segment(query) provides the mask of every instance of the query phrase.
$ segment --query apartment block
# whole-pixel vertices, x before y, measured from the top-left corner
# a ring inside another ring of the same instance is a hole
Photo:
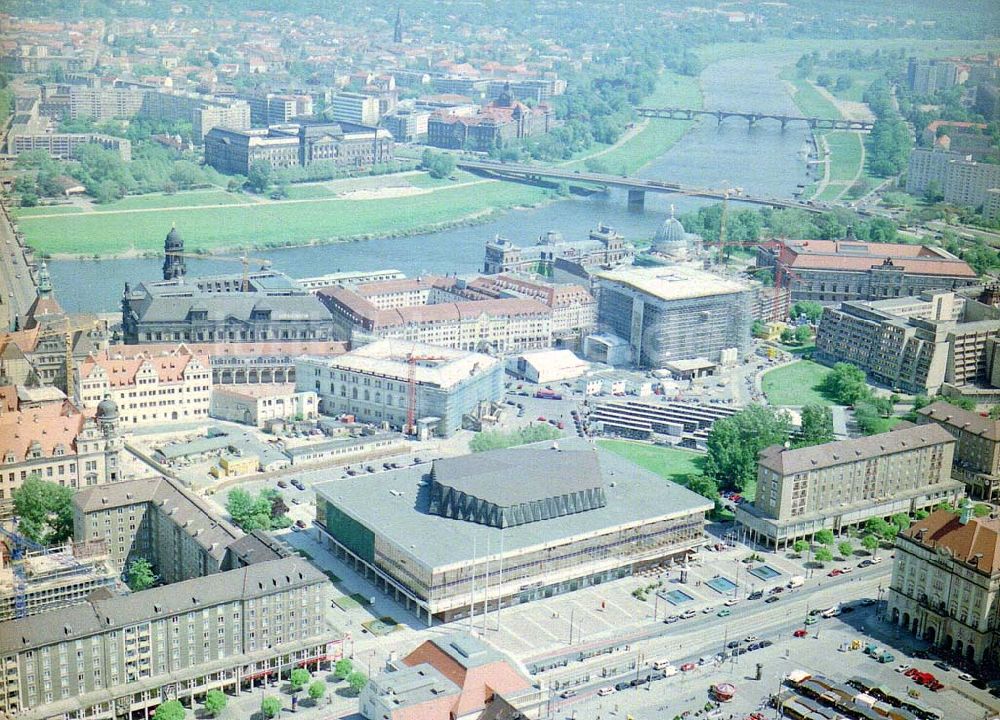
[[[123,162],[131,161],[131,143],[128,139],[95,133],[54,133],[22,131],[15,126],[8,138],[8,153],[16,156],[23,153],[42,150],[55,159],[73,159],[78,148],[88,144],[95,144],[117,153]]]
[[[150,88],[130,86],[121,87],[100,85],[99,83],[92,86],[73,85],[68,87],[69,114],[72,119],[88,118],[96,122],[102,122],[114,119],[132,119],[141,111],[147,93],[152,92]]]
[[[932,424],[914,426],[876,435],[795,449],[774,444],[759,453],[757,490],[753,505],[743,504],[737,508],[736,522],[746,528],[752,539],[776,547],[788,547],[797,539],[810,537],[821,529],[830,529],[837,534],[863,524],[872,517],[887,517],[900,512],[910,514],[945,500],[955,502],[964,494],[964,485],[951,477],[956,438],[941,426]]]
[[[991,381],[994,352],[993,340],[1000,334],[1000,310],[961,293],[945,292],[928,292],[920,295],[868,302],[846,302],[837,307],[825,307],[816,335],[816,357],[828,363],[849,362],[863,368],[873,381],[913,393],[935,394],[944,386],[988,385]]]
[[[356,93],[344,92],[334,95],[330,103],[331,117],[337,121],[342,121],[359,125],[374,126],[378,125],[380,116],[379,111],[379,101],[377,97]]]
[[[971,155],[937,149],[916,148],[911,153],[907,175],[906,192],[916,195],[923,195],[932,183],[936,183],[943,196],[944,202],[977,208],[988,202],[987,192],[1000,186],[1000,164],[974,161]]]
[[[315,667],[333,654],[332,635],[323,618],[327,578],[306,561],[295,557],[252,564],[226,573],[225,579],[201,577],[124,596],[90,598],[87,602],[5,623],[0,628],[0,714],[25,720],[41,720],[56,717],[84,717],[99,720],[149,715],[156,706],[170,699],[199,697],[209,690],[218,689],[237,693],[259,678],[277,678],[280,673],[299,666]]]
[[[251,125],[249,104],[243,100],[169,90],[161,89],[147,92],[140,115],[155,120],[192,122],[192,139],[197,144],[201,145],[205,136],[214,126],[233,129],[249,129]]]
[[[918,424],[937,424],[944,428],[955,437],[956,443],[951,477],[964,483],[970,498],[996,503],[1000,495],[1000,422],[981,415],[974,411],[965,410],[947,402],[938,401],[917,411]]]

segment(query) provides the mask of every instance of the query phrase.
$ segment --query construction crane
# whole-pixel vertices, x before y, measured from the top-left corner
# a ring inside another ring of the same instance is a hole
[[[27,616],[26,587],[27,581],[23,564],[26,549],[39,550],[44,550],[43,546],[22,536],[14,530],[8,530],[0,523],[0,534],[9,540],[11,567],[14,579],[15,593],[15,605],[14,612],[15,618],[21,618]]]
[[[407,390],[408,394],[407,411],[407,421],[404,433],[412,435],[416,434],[415,418],[416,410],[416,392],[417,388],[416,379],[416,371],[417,363],[423,361],[434,361],[448,359],[442,356],[438,356],[416,355],[411,352],[407,357],[408,371],[408,381]]]
[[[206,260],[219,260],[225,262],[238,262],[242,264],[242,270],[241,291],[246,292],[249,290],[249,267],[250,263],[259,263],[262,269],[269,267],[273,262],[268,259],[251,257],[244,255],[240,256],[210,255],[182,252],[165,252],[164,256],[172,256]]]
[[[74,557],[71,544],[49,549],[17,532],[16,518],[11,521],[12,528],[8,529],[0,522],[0,536],[6,538],[10,551],[11,568],[14,579],[14,619],[24,617],[28,615],[27,598],[27,585],[28,581],[24,565],[29,554],[49,556],[66,571],[72,574],[93,572],[93,567],[81,563]]]
[[[57,337],[61,336],[64,342],[64,358],[66,377],[66,394],[68,399],[72,400],[75,387],[74,383],[73,336],[75,332],[80,331],[87,332],[100,330],[100,321],[94,320],[88,323],[72,324],[67,316],[62,327],[57,324],[41,328],[38,337],[39,342],[44,338]]]

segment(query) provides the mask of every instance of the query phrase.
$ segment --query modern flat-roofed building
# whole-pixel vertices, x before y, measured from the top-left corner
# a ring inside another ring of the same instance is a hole
[[[72,119],[82,119],[86,118],[98,123],[114,119],[130,119],[135,117],[141,110],[147,93],[151,92],[151,88],[128,86],[109,86],[98,83],[91,86],[69,85],[68,90],[69,114]]]
[[[597,273],[599,326],[630,342],[637,364],[643,367],[661,368],[669,361],[702,357],[718,362],[724,350],[734,349],[741,356],[747,352],[751,339],[752,288],[748,284],[684,266],[644,268],[631,267]]]
[[[979,162],[973,159],[972,154],[938,149],[915,148],[912,152],[909,161],[906,188],[907,192],[916,195],[923,195],[932,182],[936,184],[945,202],[977,208],[987,202],[989,190],[1000,187],[1000,165],[990,162]]]
[[[411,110],[398,110],[392,114],[384,116],[381,121],[381,125],[392,134],[393,139],[397,142],[406,143],[421,142],[427,140],[428,123],[431,113],[427,111]]]
[[[475,598],[474,614],[538,599],[623,577],[643,568],[684,560],[703,543],[704,514],[713,508],[710,501],[632,464],[624,458],[575,439],[564,439],[552,447],[533,445],[450,458],[381,475],[378,485],[362,480],[343,480],[317,485],[317,525],[325,544],[339,556],[374,574],[395,597],[429,621],[452,621],[470,615],[470,599]]]
[[[446,438],[463,427],[463,417],[478,413],[481,404],[500,401],[503,393],[503,365],[495,358],[477,353],[393,339],[373,342],[336,358],[299,358],[296,367],[296,389],[315,391],[320,397],[320,411],[327,415],[350,414],[358,420],[401,429],[407,424],[409,404],[409,381],[413,378],[415,394],[415,419],[428,418],[433,432]]]
[[[149,715],[156,706],[170,699],[192,699],[214,689],[238,693],[258,678],[274,678],[296,667],[313,667],[328,661],[334,650],[332,633],[324,619],[326,576],[302,558],[292,557],[252,564],[226,572],[224,577],[200,577],[123,596],[90,598],[87,602],[0,624],[0,665],[5,689],[0,695],[0,714],[22,720],[45,720],[56,717],[85,717],[100,720]]]
[[[247,129],[251,128],[250,107],[246,101],[228,97],[163,89],[155,89],[145,94],[140,115],[155,120],[192,122],[192,138],[195,144],[202,144],[204,137],[214,127],[237,129]]]
[[[821,529],[830,529],[837,534],[862,524],[872,517],[887,517],[900,512],[910,514],[945,501],[956,501],[964,494],[964,485],[950,477],[956,439],[942,427],[933,424],[913,426],[871,436],[794,449],[775,444],[759,453],[756,497],[752,505],[744,504],[737,507],[736,522],[747,530],[752,540],[777,547],[788,547],[797,539],[810,537]]]
[[[927,291],[916,297],[901,297],[882,300],[844,302],[838,307],[826,306],[816,334],[816,358],[826,362],[849,362],[865,370],[872,380],[907,392],[935,394],[946,385],[958,388],[968,385],[990,385],[993,364],[994,342],[1000,332],[1000,310],[971,297],[949,291]]]
[[[995,502],[1000,498],[1000,422],[973,411],[965,410],[945,401],[940,401],[917,410],[917,420],[919,424],[939,424],[955,437],[956,443],[951,477],[964,483],[970,496],[974,499]]]
[[[897,536],[885,617],[896,626],[967,662],[989,667],[1000,663],[1000,639],[995,619],[1000,596],[1000,521],[994,515],[974,519],[970,503],[958,515],[945,509],[938,510],[913,524]]]
[[[357,93],[343,92],[333,96],[330,105],[331,115],[334,120],[347,122],[359,125],[374,126],[379,124],[379,101],[377,97]]]
[[[122,161],[128,163],[131,159],[131,143],[128,139],[95,133],[57,133],[33,131],[26,128],[20,128],[15,125],[8,136],[8,153],[16,156],[26,152],[43,151],[54,159],[73,159],[77,150],[84,145],[96,144],[105,149],[115,151]]]
[[[951,290],[978,283],[978,276],[969,265],[941,248],[923,245],[858,242],[854,240],[786,240],[758,247],[757,266],[775,268],[775,286],[790,289],[792,301],[806,300],[827,303],[862,300],[875,300],[918,295],[927,290]]]
[[[209,412],[212,417],[250,425],[260,428],[264,427],[272,420],[308,420],[315,419],[318,409],[318,399],[314,391],[297,391],[293,383],[283,384],[234,385],[213,388]]]

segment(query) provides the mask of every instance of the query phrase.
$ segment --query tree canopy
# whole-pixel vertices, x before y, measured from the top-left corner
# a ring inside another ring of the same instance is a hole
[[[158,705],[153,715],[154,720],[184,720],[186,711],[182,703],[178,700],[170,700]]]
[[[835,400],[838,404],[847,405],[853,405],[860,400],[869,396],[870,390],[866,382],[865,372],[857,366],[849,363],[840,362],[835,364],[832,372],[826,375],[821,384],[821,390]]]
[[[45,545],[57,545],[73,537],[72,489],[40,478],[36,475],[30,475],[21,486],[13,491],[14,512],[18,519],[18,532],[30,540]]]
[[[130,589],[134,592],[138,592],[152,587],[157,582],[157,577],[153,572],[150,562],[145,558],[140,557],[132,561],[127,569],[127,583]]]
[[[815,403],[804,405],[801,411],[801,429],[799,437],[795,444],[799,447],[803,447],[826,443],[835,440],[832,409],[826,406]]]
[[[217,717],[225,709],[228,700],[226,695],[222,691],[216,690],[209,690],[206,694],[203,704],[206,712],[212,717]]]
[[[720,488],[742,490],[755,482],[757,474],[757,463],[759,451],[771,445],[782,444],[788,440],[792,428],[786,415],[761,405],[754,405],[729,417],[715,422],[707,440],[707,453],[705,465],[705,474],[716,481]]]

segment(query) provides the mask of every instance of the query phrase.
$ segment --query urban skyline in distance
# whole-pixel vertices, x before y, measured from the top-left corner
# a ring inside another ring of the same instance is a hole
[[[579,720],[706,717],[931,720],[1000,717],[1000,22],[1000,8],[984,0],[946,6],[925,0],[687,4],[671,0],[478,3],[394,0],[331,8],[313,0],[241,3],[11,0],[0,21],[0,720],[265,720],[293,712],[307,720]]]

